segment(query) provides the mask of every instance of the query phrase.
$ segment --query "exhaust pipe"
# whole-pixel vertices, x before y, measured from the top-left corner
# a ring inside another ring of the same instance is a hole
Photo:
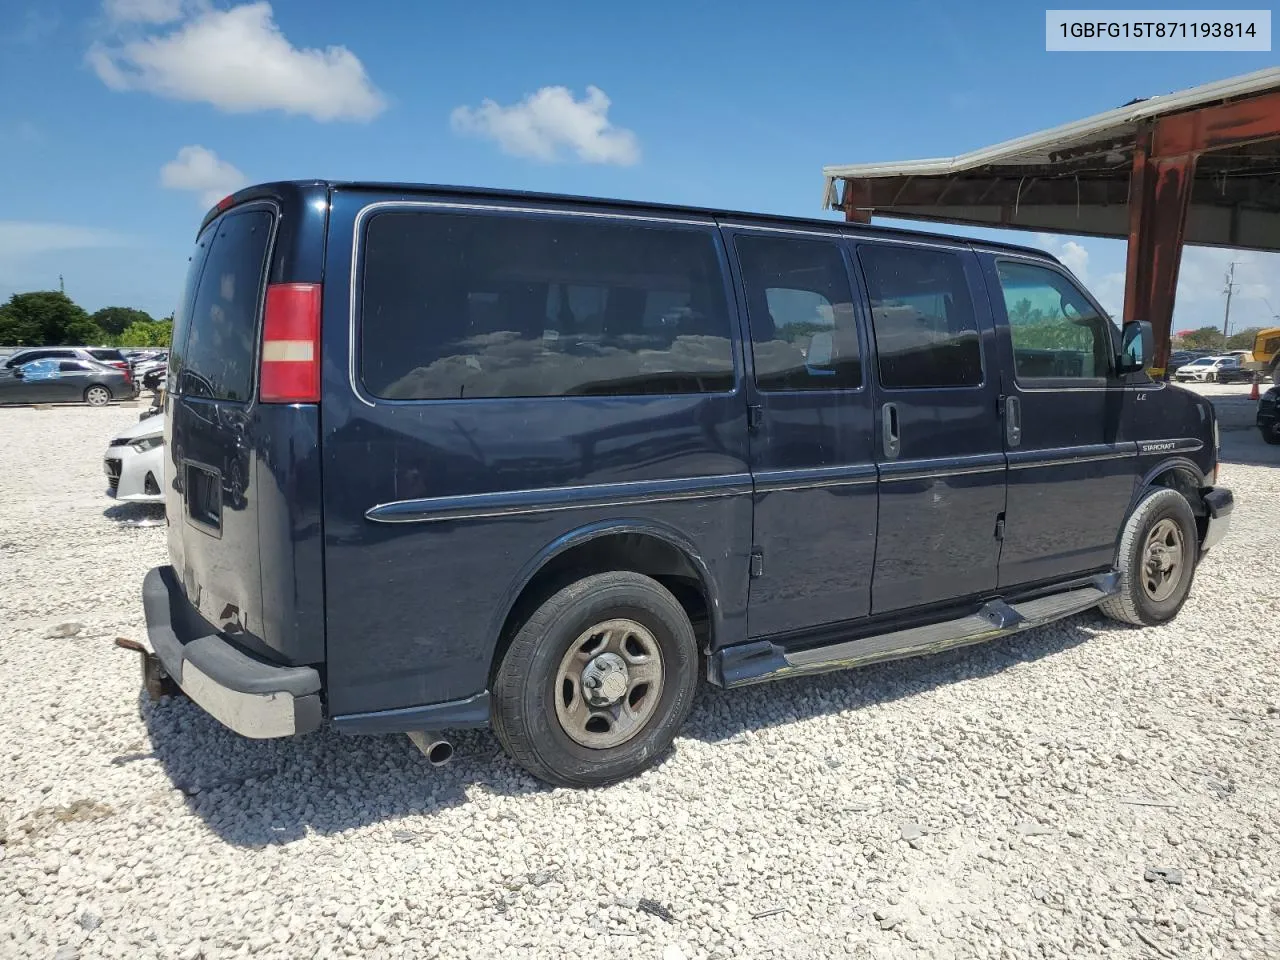
[[[453,744],[438,731],[412,731],[407,734],[412,743],[426,758],[432,766],[437,767],[445,765],[453,758],[454,752]]]

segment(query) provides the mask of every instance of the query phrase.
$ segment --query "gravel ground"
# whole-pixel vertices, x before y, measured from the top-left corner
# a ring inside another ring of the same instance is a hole
[[[1245,427],[1225,431],[1223,478],[1238,498],[1232,534],[1201,566],[1192,598],[1175,624],[1156,630],[1121,629],[1093,613],[986,647],[732,693],[705,691],[672,755],[635,781],[592,793],[545,789],[503,758],[487,732],[463,736],[453,765],[432,770],[403,737],[349,738],[323,733],[281,743],[239,740],[185,701],[143,702],[136,658],[112,647],[113,637],[144,635],[139,586],[146,569],[165,560],[164,528],[128,526],[147,511],[108,506],[99,462],[108,436],[137,417],[137,409],[0,410],[0,569],[0,955],[19,957],[453,957],[593,955],[651,957],[1232,957],[1280,955],[1280,687],[1276,557],[1280,552],[1280,455]],[[50,628],[82,624],[70,637]]]

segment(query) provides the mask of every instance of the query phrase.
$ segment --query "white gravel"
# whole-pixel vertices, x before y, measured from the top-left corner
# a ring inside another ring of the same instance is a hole
[[[608,790],[576,792],[543,788],[502,757],[487,732],[463,736],[453,765],[432,770],[403,737],[349,738],[323,733],[281,743],[239,740],[185,701],[143,702],[136,658],[112,647],[112,638],[144,634],[138,587],[147,568],[165,560],[165,529],[121,525],[146,512],[108,507],[99,463],[107,437],[138,415],[138,409],[0,409],[0,828],[0,957],[308,957],[750,957],[1274,957],[1280,943],[1280,616],[1280,457],[1247,428],[1226,432],[1224,480],[1238,502],[1232,534],[1202,565],[1191,599],[1176,624],[1155,630],[1120,629],[1093,613],[1011,640],[931,658],[726,693],[705,691],[671,757],[649,774]],[[1153,869],[1180,883],[1143,879]]]

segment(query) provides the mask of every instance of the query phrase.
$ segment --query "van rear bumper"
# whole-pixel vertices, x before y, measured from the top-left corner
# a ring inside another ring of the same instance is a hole
[[[248,738],[263,739],[288,736],[313,731],[321,725],[320,674],[312,667],[278,665],[246,652],[217,633],[189,603],[171,565],[150,569],[143,584],[143,597],[149,643],[165,671],[189,697],[223,725]]]
[[[1227,534],[1234,505],[1232,490],[1221,487],[1202,489],[1201,494],[1208,516],[1205,535],[1201,544],[1202,553],[1217,545]]]

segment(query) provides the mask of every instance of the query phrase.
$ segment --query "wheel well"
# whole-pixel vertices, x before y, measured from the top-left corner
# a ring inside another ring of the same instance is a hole
[[[651,577],[669,590],[689,615],[700,650],[709,650],[712,637],[707,588],[695,565],[681,549],[655,536],[636,533],[622,533],[601,536],[569,549],[549,560],[523,589],[504,620],[490,670],[491,678],[515,634],[527,618],[544,602],[564,587],[585,577],[611,571],[630,571]]]
[[[1184,467],[1174,467],[1154,477],[1149,486],[1169,488],[1178,491],[1187,501],[1196,519],[1196,524],[1199,535],[1202,539],[1207,531],[1208,513],[1200,493],[1201,483],[1191,471]]]

